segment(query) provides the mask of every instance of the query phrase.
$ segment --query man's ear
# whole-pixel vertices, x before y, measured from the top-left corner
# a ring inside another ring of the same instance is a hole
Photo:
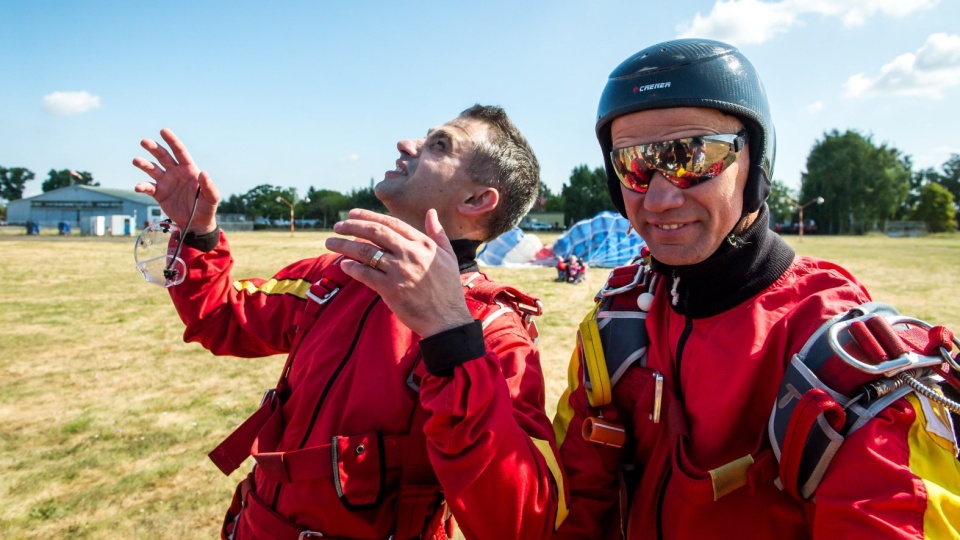
[[[476,188],[467,194],[467,198],[458,204],[457,210],[461,215],[476,217],[490,212],[495,209],[499,202],[499,191],[492,187],[476,186]]]

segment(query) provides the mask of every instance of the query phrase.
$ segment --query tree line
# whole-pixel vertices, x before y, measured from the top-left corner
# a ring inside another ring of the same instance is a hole
[[[914,171],[911,158],[892,146],[875,144],[870,136],[851,130],[841,133],[834,129],[816,142],[807,159],[799,190],[793,190],[777,179],[773,180],[769,205],[772,224],[791,224],[797,221],[800,206],[804,208],[804,221],[816,223],[818,232],[826,234],[862,234],[875,230],[884,230],[889,221],[922,221],[930,232],[954,231],[960,223],[960,154],[952,154],[939,170],[932,168]],[[242,194],[230,194],[221,202],[220,213],[241,215],[250,220],[284,220],[293,206],[297,220],[307,220],[319,227],[328,228],[339,219],[340,213],[351,208],[364,208],[382,212],[386,210],[375,196],[372,178],[370,187],[343,192],[309,187],[302,199],[294,188],[262,184]],[[567,183],[556,194],[543,182],[534,211],[564,212],[565,227],[602,211],[614,209],[607,190],[605,169],[581,165],[574,168]],[[21,199],[25,183],[34,179],[34,173],[22,167],[8,168],[0,166],[0,198],[9,201]],[[89,172],[51,169],[41,187],[44,192],[75,184],[98,186]],[[0,218],[5,218],[5,205],[0,205]],[[824,204],[810,204],[821,197]]]

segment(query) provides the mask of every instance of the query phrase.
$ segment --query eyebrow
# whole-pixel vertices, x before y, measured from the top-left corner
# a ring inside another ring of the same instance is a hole
[[[430,128],[427,132],[427,139],[435,138],[438,139],[443,139],[449,142],[451,146],[451,150],[455,149],[458,145],[456,144],[457,140],[455,139],[450,131],[444,128]]]

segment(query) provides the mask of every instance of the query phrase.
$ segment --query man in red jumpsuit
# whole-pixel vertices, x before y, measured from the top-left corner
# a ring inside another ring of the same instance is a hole
[[[823,322],[871,299],[864,286],[842,268],[829,262],[796,255],[768,226],[767,199],[774,162],[774,130],[763,86],[751,63],[734,47],[711,40],[689,39],[661,43],[634,54],[613,71],[600,100],[596,130],[605,159],[610,193],[615,205],[648,244],[650,271],[636,281],[637,271],[607,285],[603,307],[593,317],[605,356],[602,388],[587,326],[581,325],[580,345],[569,370],[568,389],[561,398],[554,424],[571,495],[570,512],[558,532],[558,538],[766,539],[815,538],[957,538],[960,525],[960,470],[950,416],[935,402],[913,392],[895,400],[841,443],[812,498],[802,500],[779,488],[767,425],[788,363]],[[691,149],[702,144],[704,164],[662,150],[675,144]]]
[[[539,189],[539,165],[527,141],[500,108],[476,105],[421,137],[398,142],[399,158],[374,191],[394,217],[362,212],[357,214],[403,227],[405,245],[393,239],[357,246],[365,251],[353,261],[330,253],[292,263],[268,279],[234,280],[229,245],[215,218],[220,194],[208,175],[197,167],[181,142],[168,129],[160,132],[170,150],[149,139],[140,143],[157,161],[136,158],[133,163],[153,180],[136,185],[136,191],[152,195],[173,222],[184,228],[180,256],[187,267],[183,282],[168,289],[186,328],[184,340],[199,342],[215,354],[252,357],[289,353],[276,391],[268,392],[259,411],[210,455],[227,474],[252,454],[255,469],[240,483],[224,522],[223,538],[291,540],[314,537],[352,539],[446,538],[450,513],[467,539],[540,538],[553,532],[564,492],[551,425],[544,411],[544,382],[538,355],[521,311],[524,303],[537,307],[533,299],[494,283],[478,272],[475,255],[478,245],[514,227],[531,206]],[[457,277],[448,285],[461,311],[436,325],[422,320],[422,313],[445,312],[435,297],[419,293],[417,264],[444,264]],[[384,278],[410,277],[404,286],[382,286],[359,271],[358,267]],[[441,248],[424,252],[426,234],[444,239]],[[466,350],[455,346],[468,338],[476,338]]]

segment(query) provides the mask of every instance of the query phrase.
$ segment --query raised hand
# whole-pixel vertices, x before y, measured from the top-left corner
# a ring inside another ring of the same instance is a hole
[[[336,224],[334,230],[339,234],[356,237],[367,241],[358,241],[335,237],[326,239],[326,247],[345,256],[342,266],[345,273],[377,291],[396,316],[420,337],[431,336],[444,330],[470,323],[473,319],[466,305],[459,275],[459,265],[449,241],[438,220],[436,210],[428,210],[425,222],[426,235],[398,219],[366,210],[350,210],[349,219]]]
[[[209,233],[216,228],[216,209],[220,199],[219,191],[206,173],[197,167],[183,143],[168,129],[163,129],[159,132],[171,151],[151,139],[142,139],[141,144],[157,161],[152,162],[140,157],[134,158],[133,165],[143,171],[153,180],[139,183],[134,187],[135,191],[149,195],[155,199],[165,214],[181,227],[185,227],[192,211],[199,187],[200,193],[195,214],[189,230],[198,235]]]

